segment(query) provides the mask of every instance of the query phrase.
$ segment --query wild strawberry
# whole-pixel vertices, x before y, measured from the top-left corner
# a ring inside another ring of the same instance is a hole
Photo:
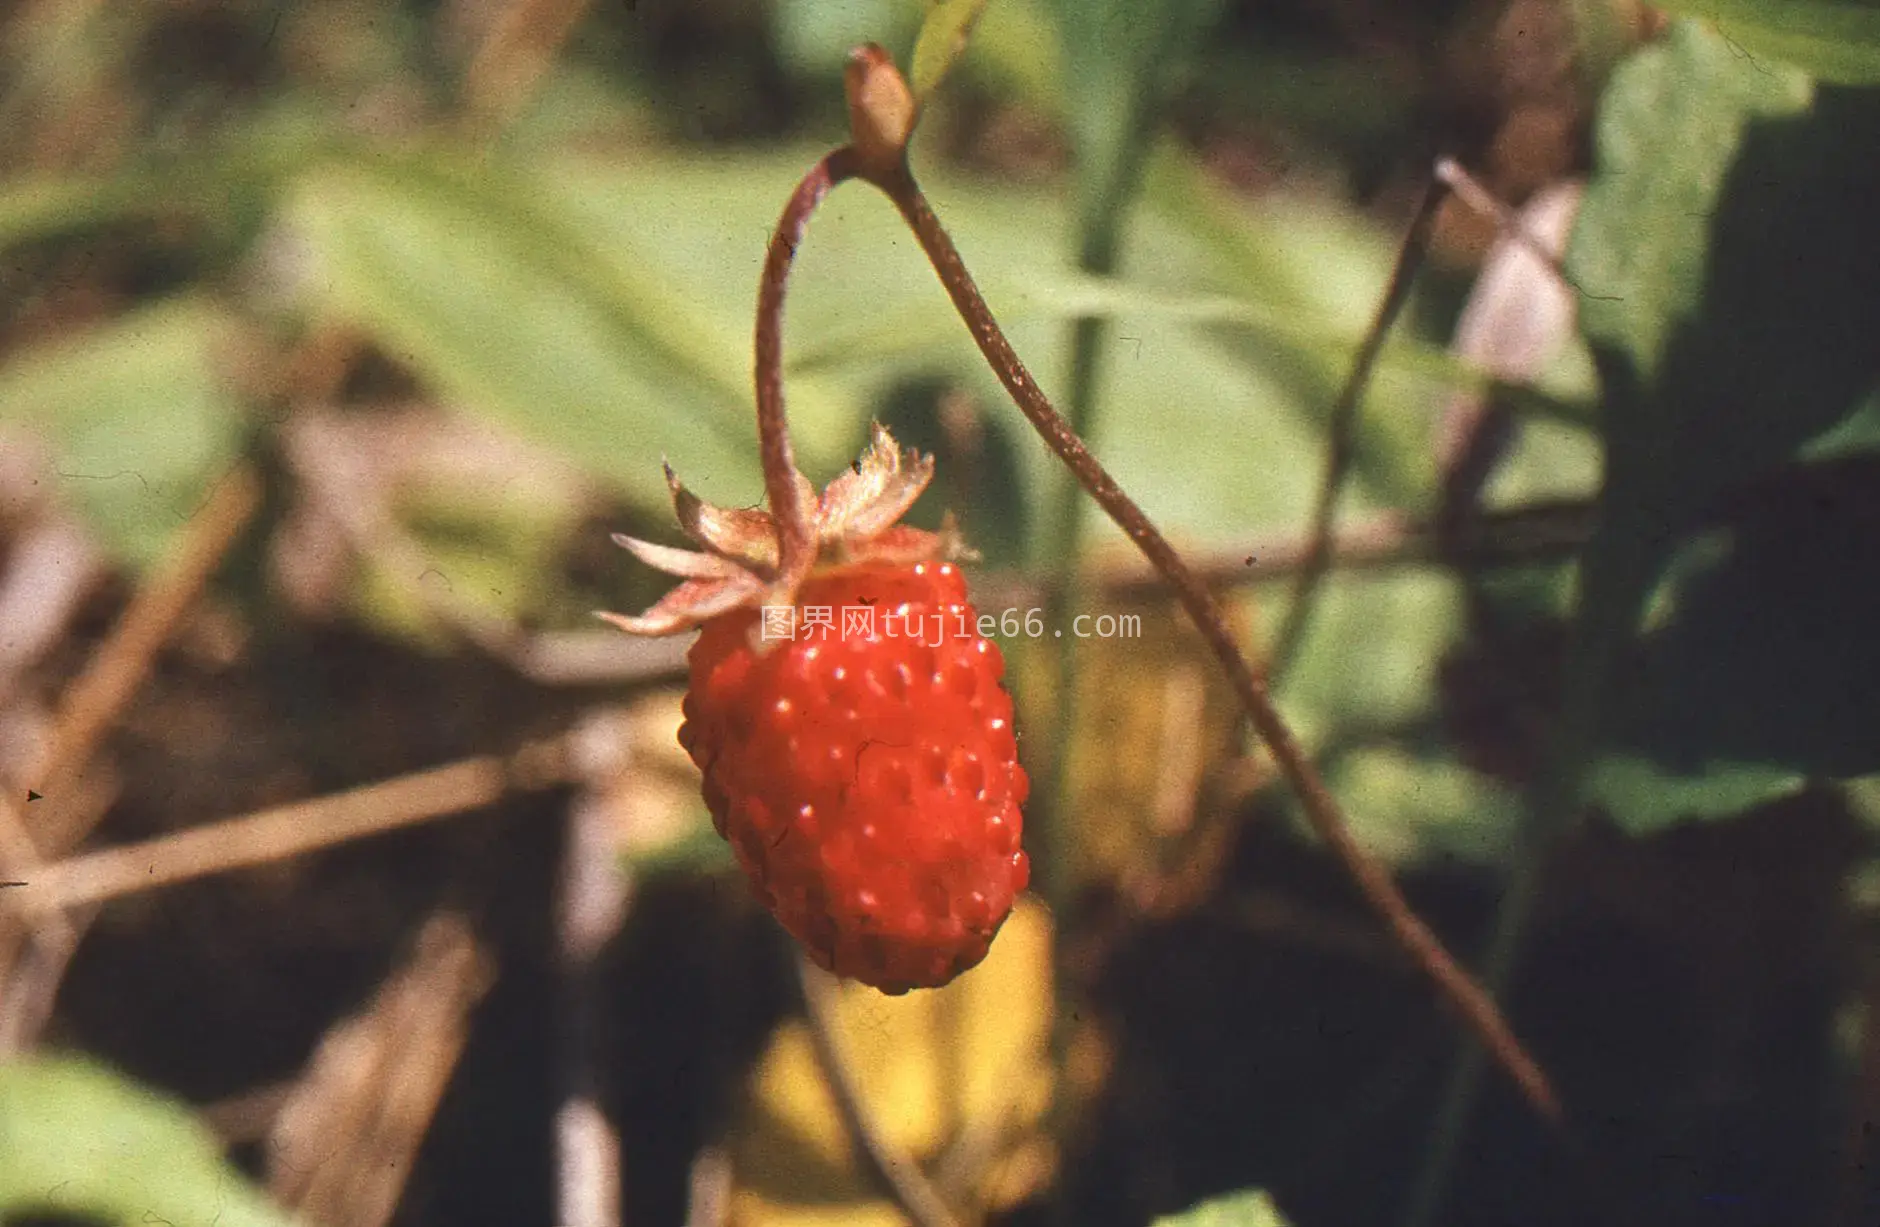
[[[814,566],[800,581],[784,576],[777,523],[763,512],[712,509],[669,477],[680,521],[709,553],[693,554],[617,537],[643,560],[688,580],[640,618],[601,615],[632,634],[667,634],[698,626],[680,740],[703,774],[705,800],[758,897],[824,968],[892,993],[944,984],[980,961],[1029,878],[1019,815],[1029,784],[1019,764],[1000,651],[982,636],[959,569],[941,556],[957,547],[950,533],[928,534],[895,523],[931,479],[932,459],[901,451],[879,427],[865,457],[808,504],[818,551]]]

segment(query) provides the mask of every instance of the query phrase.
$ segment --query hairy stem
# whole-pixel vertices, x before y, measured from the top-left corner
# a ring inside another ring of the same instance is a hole
[[[768,501],[780,535],[780,569],[785,580],[799,579],[814,562],[816,546],[803,486],[799,480],[787,424],[781,360],[784,297],[790,270],[813,213],[832,188],[856,174],[856,157],[847,145],[821,159],[799,183],[786,204],[768,246],[760,283],[755,327],[754,372],[760,452]]]
[[[904,162],[891,168],[871,168],[859,175],[888,195],[907,221],[986,359],[1018,407],[1048,445],[1170,585],[1225,670],[1249,718],[1315,828],[1396,938],[1540,1113],[1552,1120],[1560,1111],[1547,1077],[1513,1034],[1492,998],[1459,966],[1434,933],[1413,912],[1386,871],[1357,844],[1328,789],[1271,700],[1266,680],[1245,658],[1211,593],[1130,497],[1116,483],[1050,403],[1003,334],[950,239]]]

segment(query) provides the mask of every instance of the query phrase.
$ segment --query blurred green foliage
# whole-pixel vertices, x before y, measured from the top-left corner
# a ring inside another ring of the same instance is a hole
[[[0,1065],[0,1210],[6,1217],[59,1214],[112,1225],[213,1222],[231,1227],[286,1227],[292,1221],[223,1159],[221,1144],[197,1119],[189,1107],[85,1060],[16,1058]]]
[[[1264,1192],[1242,1192],[1210,1200],[1178,1214],[1166,1216],[1156,1221],[1156,1227],[1286,1227],[1287,1220]]]

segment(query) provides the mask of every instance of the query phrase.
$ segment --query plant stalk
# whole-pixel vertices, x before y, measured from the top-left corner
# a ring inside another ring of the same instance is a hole
[[[1435,934],[1414,914],[1385,869],[1358,845],[1328,789],[1271,700],[1266,679],[1246,660],[1212,594],[1131,498],[1121,489],[1044,395],[1001,331],[953,244],[904,162],[889,170],[871,169],[859,175],[889,196],[910,226],[985,358],[1022,413],[1093,498],[1166,579],[1226,672],[1249,718],[1313,825],[1397,940],[1513,1080],[1533,1107],[1548,1120],[1558,1120],[1561,1111],[1545,1074],[1523,1048],[1492,999],[1455,961]]]

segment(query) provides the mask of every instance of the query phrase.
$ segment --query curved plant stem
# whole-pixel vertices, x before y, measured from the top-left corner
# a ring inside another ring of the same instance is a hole
[[[871,169],[859,175],[889,196],[908,223],[989,364],[1023,414],[1094,499],[1166,579],[1229,676],[1245,711],[1313,825],[1395,937],[1542,1115],[1557,1119],[1560,1110],[1545,1074],[1516,1039],[1491,997],[1459,966],[1434,933],[1415,915],[1385,870],[1359,847],[1320,776],[1271,701],[1266,680],[1248,663],[1209,590],[1058,414],[1010,345],[979,292],[960,256],[904,162],[890,170]]]
[[[769,506],[780,530],[780,569],[785,578],[797,578],[813,563],[816,544],[811,533],[803,483],[799,481],[787,425],[782,372],[782,324],[784,299],[790,268],[813,213],[833,187],[854,176],[858,160],[847,145],[822,158],[800,182],[786,204],[767,249],[760,285],[755,327],[754,372],[760,452]]]
[[[1320,585],[1331,564],[1337,504],[1355,453],[1358,409],[1391,326],[1402,309],[1427,250],[1429,236],[1448,188],[1445,180],[1434,176],[1425,187],[1404,237],[1384,295],[1328,420],[1328,443],[1308,530],[1309,547],[1266,661],[1270,677],[1282,678],[1295,660],[1309,624]]]

